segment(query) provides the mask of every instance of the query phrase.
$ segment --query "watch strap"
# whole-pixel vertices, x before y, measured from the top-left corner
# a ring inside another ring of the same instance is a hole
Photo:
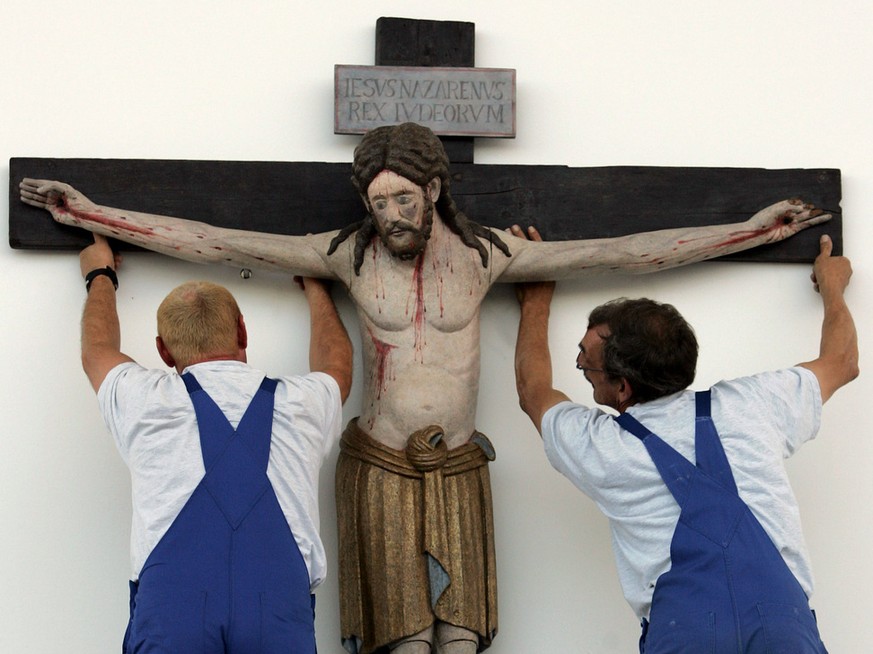
[[[106,276],[111,280],[116,290],[118,289],[118,280],[116,272],[112,268],[107,266],[108,267],[98,268],[91,271],[86,274],[85,279],[86,292],[89,292],[92,283],[94,279],[100,276]]]

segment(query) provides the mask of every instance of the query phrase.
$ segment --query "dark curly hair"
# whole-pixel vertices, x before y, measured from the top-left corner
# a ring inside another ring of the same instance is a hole
[[[693,330],[675,307],[645,298],[637,299],[621,298],[596,307],[589,316],[588,327],[607,326],[610,332],[603,343],[603,369],[613,379],[624,378],[630,382],[635,401],[643,403],[683,390],[694,381],[698,353],[698,343]]]
[[[469,220],[457,207],[450,193],[449,161],[441,141],[430,129],[414,123],[404,123],[399,125],[379,127],[369,131],[356,148],[354,154],[352,182],[365,201],[369,215],[363,220],[343,228],[331,242],[328,251],[329,256],[355,231],[354,270],[359,275],[365,249],[377,232],[367,199],[367,189],[380,172],[388,170],[408,179],[423,188],[435,177],[441,180],[441,192],[435,204],[441,218],[463,243],[479,252],[484,267],[488,266],[488,251],[477,237],[481,237],[502,251],[506,256],[511,256],[508,246],[493,231]]]

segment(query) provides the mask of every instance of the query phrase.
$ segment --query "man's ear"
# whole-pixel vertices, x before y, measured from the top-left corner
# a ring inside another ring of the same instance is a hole
[[[635,404],[634,398],[634,394],[632,386],[626,378],[622,377],[619,381],[617,391],[620,411],[624,411],[626,408]]]
[[[166,347],[161,337],[157,335],[156,340],[156,346],[159,354],[164,363],[171,368],[175,368],[176,363],[174,358]]]
[[[428,183],[426,188],[429,199],[433,202],[436,202],[439,198],[441,191],[441,181],[439,177],[435,177]]]

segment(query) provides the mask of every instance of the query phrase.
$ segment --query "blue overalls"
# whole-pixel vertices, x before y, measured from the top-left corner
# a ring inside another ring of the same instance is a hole
[[[770,538],[738,494],[732,472],[710,414],[710,391],[696,393],[695,447],[697,463],[696,467],[626,412],[615,418],[622,427],[641,439],[668,488],[682,510],[671,544],[671,569],[660,576],[656,584],[648,624],[644,619],[640,647],[640,654],[826,654],[807,597]]]
[[[205,475],[162,539],[147,558],[136,584],[131,583],[131,616],[124,643],[124,654],[315,654],[314,605],[308,570],[267,476],[276,380],[264,379],[235,431],[223,414],[191,374],[182,375],[196,411]]]

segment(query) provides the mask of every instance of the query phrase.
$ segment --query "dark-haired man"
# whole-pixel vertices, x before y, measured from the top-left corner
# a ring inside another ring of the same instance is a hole
[[[554,284],[518,284],[521,315],[516,352],[516,374],[520,404],[542,435],[549,462],[594,500],[611,522],[614,552],[624,595],[643,625],[640,650],[645,654],[669,654],[681,652],[826,654],[807,600],[812,591],[812,579],[796,503],[782,462],[817,433],[822,403],[859,373],[856,330],[843,296],[852,271],[847,258],[831,256],[831,240],[823,236],[812,276],[825,308],[819,357],[791,368],[719,383],[703,393],[686,390],[694,379],[698,347],[693,331],[674,307],[647,299],[614,301],[593,309],[575,364],[593,388],[595,401],[619,412],[617,417],[572,402],[553,386],[547,334],[549,310]]]
[[[362,414],[345,431],[337,474],[342,636],[349,652],[367,654],[390,647],[395,654],[418,654],[437,646],[445,653],[467,654],[488,647],[497,628],[497,605],[488,460],[494,455],[486,438],[475,429],[480,357],[480,306],[492,284],[582,276],[613,271],[653,272],[780,240],[830,218],[809,205],[785,200],[766,208],[743,223],[658,231],[610,239],[539,243],[474,224],[459,211],[450,195],[449,161],[440,140],[427,128],[410,123],[369,131],[354,152],[353,179],[368,212],[365,220],[340,231],[304,236],[288,236],[218,228],[202,223],[98,206],[67,185],[38,180],[22,181],[21,200],[50,211],[55,219],[179,258],[339,280],[345,285],[357,309],[362,346],[364,388]]]

